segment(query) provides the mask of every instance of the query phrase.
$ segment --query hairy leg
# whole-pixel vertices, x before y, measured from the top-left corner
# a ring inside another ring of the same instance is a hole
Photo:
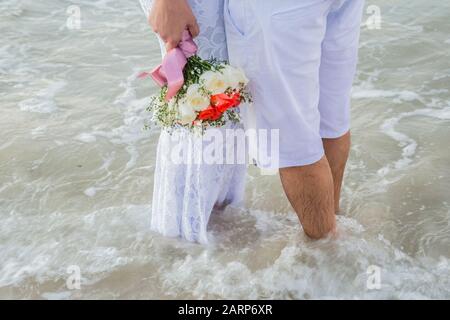
[[[351,141],[350,131],[340,137],[333,139],[323,139],[323,144],[326,156],[331,169],[334,185],[334,206],[336,214],[339,213],[340,207],[340,198],[341,190],[345,168],[349,154]]]
[[[331,232],[335,232],[336,220],[334,210],[333,187],[333,181],[331,171],[325,155],[321,160],[313,164],[305,166],[285,168],[280,169],[280,175],[282,184],[285,192],[290,202],[297,214],[305,232],[310,238],[317,239],[325,237]]]

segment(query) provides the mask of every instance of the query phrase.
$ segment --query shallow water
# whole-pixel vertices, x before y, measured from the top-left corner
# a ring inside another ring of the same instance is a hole
[[[157,41],[148,28],[137,1],[128,0],[30,1],[3,0],[0,4],[0,97],[3,112],[0,123],[0,298],[295,298],[450,298],[450,205],[450,156],[448,140],[450,133],[450,23],[450,4],[442,1],[376,1],[382,13],[381,29],[370,29],[363,25],[359,68],[353,94],[353,145],[343,192],[342,215],[338,220],[341,236],[338,241],[309,241],[303,234],[295,216],[282,193],[278,176],[260,176],[256,169],[250,168],[247,192],[247,208],[214,215],[210,224],[212,243],[207,247],[164,238],[148,231],[157,131],[141,131],[149,94],[156,89],[149,81],[135,80],[138,72],[154,66],[160,59]],[[69,30],[66,25],[68,7],[76,3],[81,10],[81,29]],[[72,266],[81,273],[81,288],[72,290],[66,285]],[[367,286],[373,267],[380,272],[380,290]]]

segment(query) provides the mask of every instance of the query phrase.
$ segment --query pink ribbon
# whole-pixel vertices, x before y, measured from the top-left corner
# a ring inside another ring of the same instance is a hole
[[[150,72],[143,72],[138,76],[142,78],[150,75],[157,84],[162,88],[165,84],[169,87],[165,98],[168,101],[175,96],[184,84],[183,70],[187,62],[188,58],[196,54],[197,50],[197,46],[193,40],[188,30],[185,30],[182,35],[182,39],[176,48],[170,50],[163,59],[162,63]]]

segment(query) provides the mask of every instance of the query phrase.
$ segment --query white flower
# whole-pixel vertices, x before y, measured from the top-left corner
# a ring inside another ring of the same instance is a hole
[[[168,103],[168,109],[171,110],[175,110],[177,109],[176,100],[177,99],[173,98],[168,101],[169,102],[164,101],[164,103]]]
[[[242,69],[233,67],[229,65],[226,65],[224,69],[222,71],[227,83],[228,83],[231,88],[235,89],[239,87],[240,85],[245,86],[247,85],[249,81]]]
[[[209,98],[204,96],[200,90],[200,85],[196,84],[192,84],[187,90],[185,98],[187,104],[189,104],[191,108],[195,111],[202,111],[208,107],[210,103],[210,99]]]
[[[195,111],[190,104],[183,100],[184,101],[179,101],[178,107],[179,119],[181,123],[181,124],[186,125],[191,123],[196,119],[197,115]]]
[[[214,95],[215,94],[224,93],[225,91],[230,85],[227,83],[226,78],[221,72],[208,71],[201,75],[200,79],[200,83],[204,82],[204,86],[206,90],[210,92]]]

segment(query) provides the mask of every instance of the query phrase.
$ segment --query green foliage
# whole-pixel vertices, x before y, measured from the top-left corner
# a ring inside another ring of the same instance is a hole
[[[225,63],[215,59],[209,60],[202,60],[199,56],[195,55],[187,59],[187,63],[183,71],[184,81],[184,85],[177,94],[176,98],[177,102],[180,97],[184,96],[186,92],[190,85],[194,84],[199,82],[200,76],[207,71],[217,71],[223,69]]]

